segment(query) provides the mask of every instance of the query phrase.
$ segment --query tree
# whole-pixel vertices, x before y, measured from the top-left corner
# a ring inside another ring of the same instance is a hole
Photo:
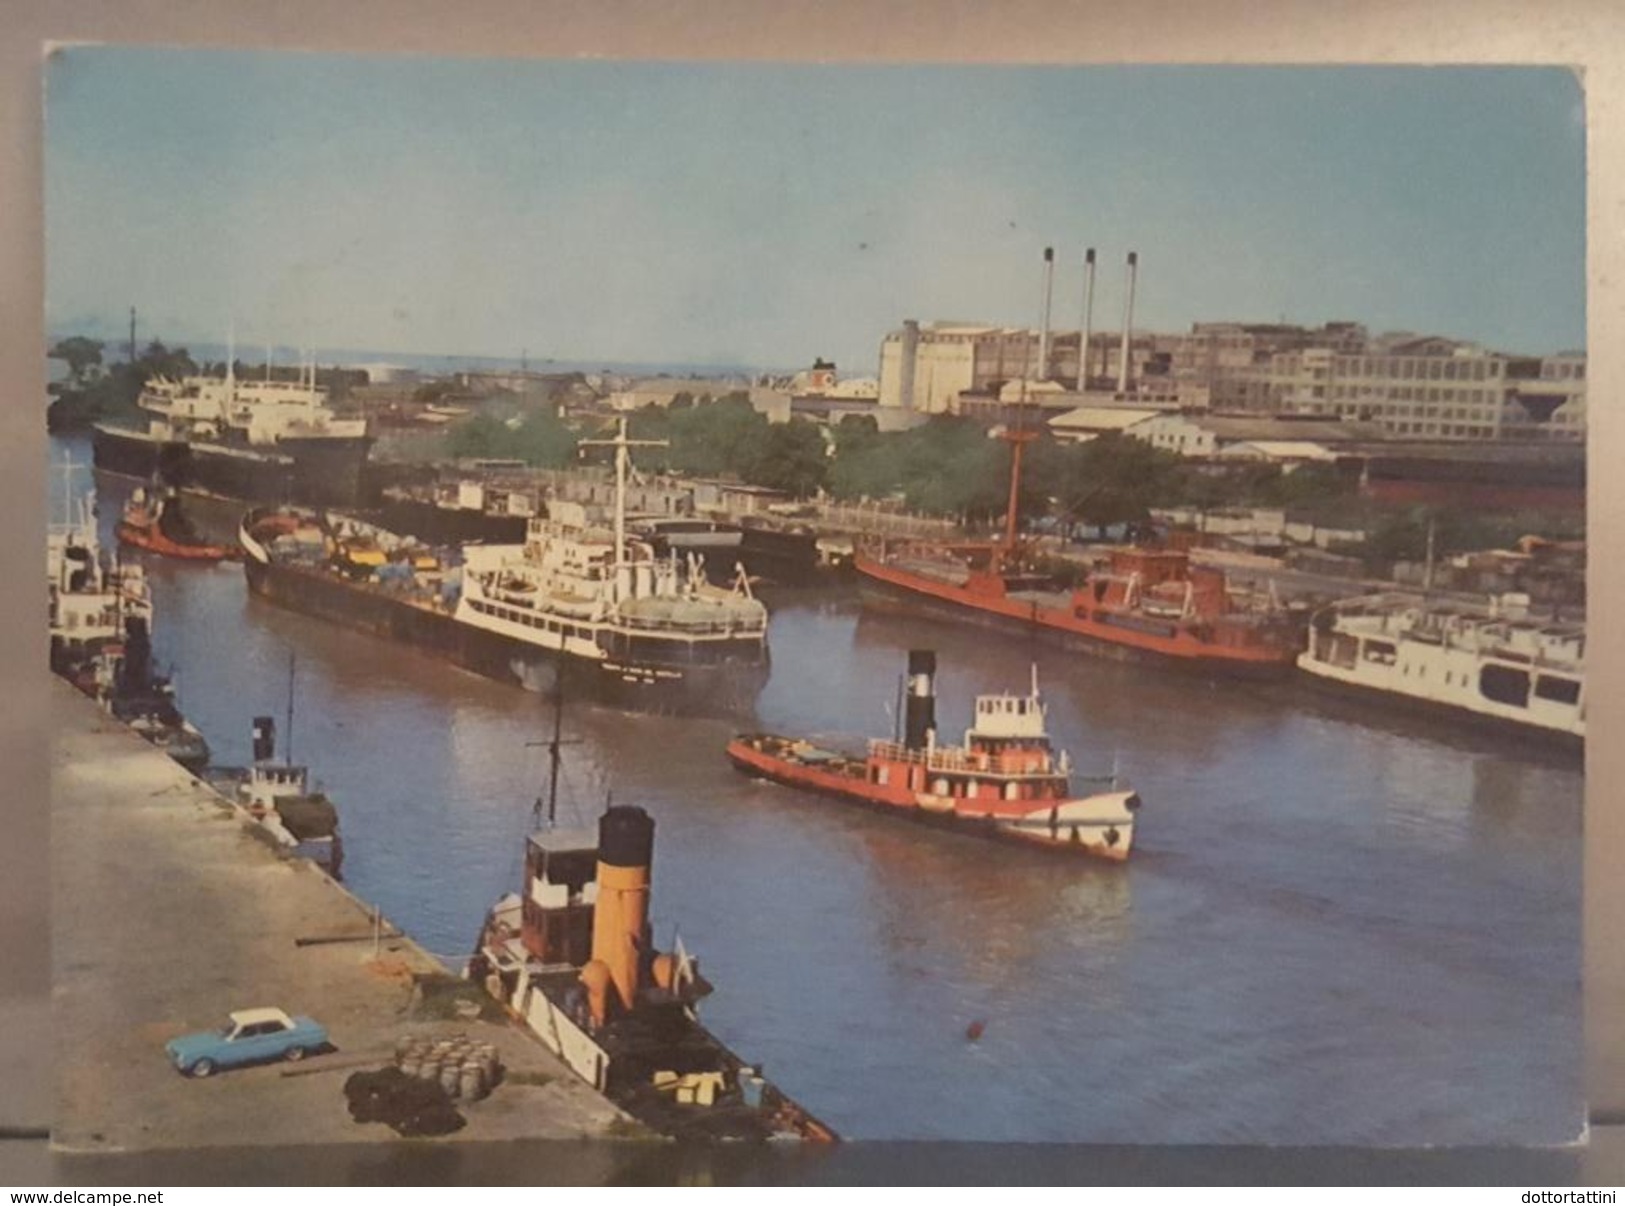
[[[555,416],[543,411],[527,416],[515,429],[491,415],[476,415],[457,424],[447,433],[447,452],[457,458],[510,458],[523,460],[531,466],[556,468],[568,464],[574,456],[577,442],[576,435]]]
[[[49,351],[49,356],[64,361],[69,369],[68,383],[77,388],[83,387],[92,375],[92,370],[101,368],[103,361],[103,343],[83,336],[71,336],[57,342]]]
[[[823,436],[815,425],[804,420],[793,420],[787,424],[770,425],[753,444],[750,460],[741,474],[749,483],[784,491],[797,498],[807,497],[823,487],[828,480],[829,464]]]
[[[145,382],[154,377],[177,379],[198,373],[197,366],[183,348],[171,349],[154,339],[133,363],[116,363],[107,373],[57,383],[50,388],[53,399],[47,410],[48,428],[52,431],[71,430],[109,419],[136,419],[141,414],[137,402]],[[84,340],[72,350],[76,357],[89,355],[89,345],[95,341]],[[59,347],[71,342],[65,339]]]

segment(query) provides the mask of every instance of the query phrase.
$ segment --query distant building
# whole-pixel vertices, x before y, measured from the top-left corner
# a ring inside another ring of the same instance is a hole
[[[1093,406],[1080,406],[1049,419],[1047,426],[1053,437],[1062,442],[1079,443],[1091,440],[1106,434],[1131,434],[1137,426],[1158,416],[1159,411],[1116,406],[1097,405]]]
[[[1039,331],[950,321],[923,325],[912,320],[885,336],[880,350],[879,407],[926,414],[963,413],[990,422],[1006,421],[1010,388],[1025,389],[1027,403],[1059,407],[1070,390],[1070,408],[1105,398],[1138,405],[1372,421],[1392,437],[1483,441],[1582,440],[1585,432],[1585,353],[1575,350],[1539,358],[1492,351],[1466,341],[1403,332],[1374,336],[1357,321],[1332,321],[1315,328],[1282,323],[1203,322],[1181,336],[1135,332],[1130,341],[1127,389],[1118,391],[1121,332],[1092,334],[1079,398],[1079,331],[1052,332],[1046,364],[1039,364]]]
[[[606,402],[610,410],[628,412],[651,406],[667,408],[680,398],[699,404],[735,397],[743,398],[757,411],[774,423],[787,422],[791,417],[791,396],[788,391],[752,383],[738,378],[711,379],[663,377],[626,382],[607,396]]]
[[[1584,433],[1584,355],[1568,353],[1543,359],[1489,351],[1475,344],[1445,338],[1401,336],[1374,340],[1357,354],[1313,347],[1273,356],[1267,377],[1270,408],[1281,412],[1368,420],[1399,437],[1475,440],[1583,439]]]
[[[1231,451],[1237,445],[1259,448],[1274,444],[1318,445],[1332,453],[1354,443],[1381,440],[1383,432],[1374,424],[1328,419],[1313,419],[1247,414],[1214,414],[1160,413],[1127,429],[1127,433],[1156,447],[1185,457],[1211,459],[1249,455]]]
[[[881,346],[878,397],[881,406],[929,414],[958,413],[961,395],[978,398],[992,395],[1011,381],[1053,381],[1065,388],[1076,388],[1078,380],[1080,334],[1077,330],[1051,332],[1047,365],[1039,365],[1041,332],[1028,328],[1011,328],[969,323],[935,323],[924,326],[912,320],[886,335]],[[1148,385],[1171,390],[1174,352],[1181,337],[1135,332],[1130,341],[1130,392]],[[1121,350],[1121,333],[1095,332],[1090,338],[1089,385],[1109,389],[1116,383]]]
[[[1306,440],[1245,440],[1235,442],[1221,448],[1214,458],[1219,461],[1253,461],[1277,465],[1289,470],[1304,464],[1336,462],[1337,455],[1322,444]]]

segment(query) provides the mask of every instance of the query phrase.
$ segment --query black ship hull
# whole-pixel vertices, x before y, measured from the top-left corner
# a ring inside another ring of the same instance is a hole
[[[410,535],[437,546],[459,546],[471,543],[518,545],[524,543],[528,520],[524,516],[491,514],[474,509],[442,507],[423,499],[385,499],[376,513],[378,525],[392,532]]]
[[[743,539],[737,553],[738,559],[752,575],[789,584],[802,584],[813,580],[821,573],[816,535],[809,532],[794,532],[748,525],[743,527]]]
[[[765,646],[758,661],[714,664],[661,664],[612,658],[596,660],[539,647],[459,620],[449,612],[347,581],[329,573],[262,561],[251,555],[244,562],[250,592],[270,602],[432,654],[486,677],[539,693],[551,693],[562,668],[567,692],[609,706],[639,712],[712,716],[737,716],[749,713],[769,674]]]
[[[156,479],[167,485],[245,501],[276,502],[290,501],[329,506],[352,506],[361,498],[363,471],[372,442],[370,437],[286,438],[270,450],[154,438],[143,432],[98,424],[93,435],[93,462],[96,469],[150,480]]]

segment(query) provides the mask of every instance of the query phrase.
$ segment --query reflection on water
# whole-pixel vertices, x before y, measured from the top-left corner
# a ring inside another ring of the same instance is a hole
[[[658,824],[652,912],[659,944],[679,931],[719,989],[704,1010],[716,1030],[845,1134],[873,1138],[1398,1144],[1568,1141],[1580,1131],[1579,869],[1581,780],[1577,768],[1409,723],[1372,723],[1285,686],[1229,686],[1060,654],[990,630],[872,613],[839,587],[772,594],[773,675],[758,701],[757,725],[851,742],[888,733],[905,650],[924,645],[938,650],[941,731],[959,737],[977,692],[1021,688],[1037,659],[1055,736],[1085,773],[1118,768],[1144,798],[1133,861],[1123,868],[984,842],[739,777],[724,760],[725,724],[571,708],[563,823],[592,817],[606,797],[648,807]],[[342,810],[350,885],[442,956],[461,957],[491,900],[517,885],[521,843],[546,771],[547,702],[418,654],[247,598],[240,569],[150,564],[156,594],[158,654],[177,668],[184,705],[226,763],[247,759],[250,717],[285,708],[288,649],[298,650],[296,747]]]

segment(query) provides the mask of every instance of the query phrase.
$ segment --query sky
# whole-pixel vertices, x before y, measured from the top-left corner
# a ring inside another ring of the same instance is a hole
[[[1096,330],[1121,327],[1125,252],[1139,252],[1135,327],[1177,332],[1195,321],[1362,321],[1372,329],[1438,333],[1532,354],[1584,346],[1584,115],[1579,81],[1558,68],[969,67],[476,60],[80,46],[54,53],[46,78],[47,329],[119,338],[135,305],[145,339],[280,345],[578,361],[737,364],[790,368],[833,356],[846,376],[876,373],[881,338],[907,318],[1037,326],[1042,310],[1042,248],[1056,247],[1055,329],[1080,325],[1084,245],[1097,247]]]

